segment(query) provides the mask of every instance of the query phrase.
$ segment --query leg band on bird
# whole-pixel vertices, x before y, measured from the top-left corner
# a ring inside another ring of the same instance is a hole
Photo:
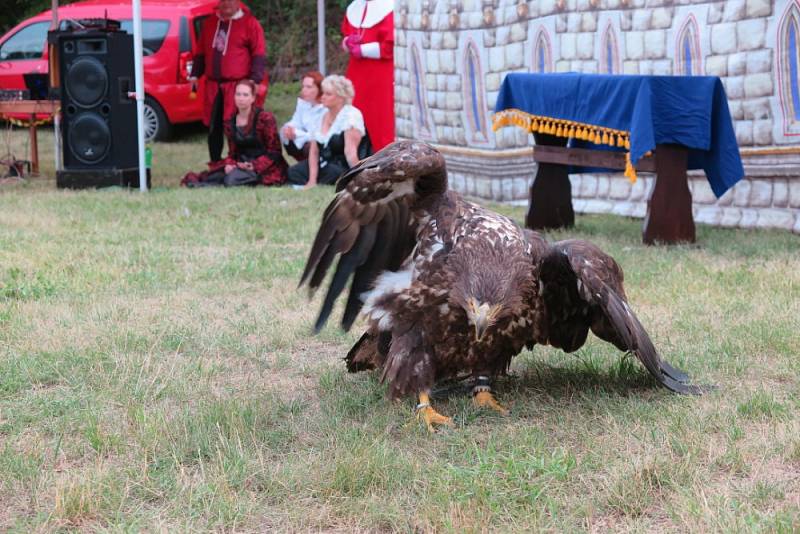
[[[491,382],[489,376],[480,375],[476,377],[475,382],[473,386],[472,391],[473,396],[475,396],[481,392],[491,392]]]
[[[503,415],[507,415],[511,412],[496,401],[491,389],[490,380],[489,376],[479,375],[476,378],[472,391],[473,395],[473,403],[478,407],[489,408]]]

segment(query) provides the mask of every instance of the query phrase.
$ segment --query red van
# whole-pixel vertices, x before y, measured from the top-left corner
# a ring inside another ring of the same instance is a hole
[[[197,49],[196,43],[203,19],[213,13],[218,0],[141,0],[142,18],[143,64],[146,100],[144,114],[146,139],[151,140],[168,138],[172,124],[199,121],[201,117],[201,99],[192,94],[192,84],[187,79],[192,63],[192,51]],[[52,22],[52,14],[49,10],[22,22],[0,38],[0,89],[26,89],[23,74],[35,72],[48,73],[47,32]],[[58,16],[61,28],[69,27],[70,21],[104,17],[120,21],[123,29],[132,34],[132,6],[130,0],[88,0],[59,7]]]

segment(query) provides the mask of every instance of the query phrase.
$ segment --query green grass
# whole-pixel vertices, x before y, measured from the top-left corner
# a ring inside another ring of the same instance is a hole
[[[78,530],[123,531],[583,531],[793,531],[800,522],[800,379],[800,248],[797,236],[781,232],[735,231],[699,226],[697,245],[653,248],[640,244],[641,221],[607,216],[580,216],[574,230],[552,233],[554,239],[575,236],[591,239],[621,261],[630,300],[663,355],[701,383],[718,384],[718,390],[700,398],[680,397],[657,388],[639,364],[594,338],[573,356],[539,346],[514,360],[511,375],[495,384],[500,400],[513,408],[509,418],[479,411],[457,387],[434,398],[438,410],[455,417],[456,428],[431,437],[413,418],[411,400],[391,404],[374,374],[347,375],[340,360],[359,333],[343,334],[331,325],[316,337],[309,334],[320,297],[309,303],[295,287],[311,238],[331,190],[252,189],[200,191],[163,187],[145,195],[121,191],[57,191],[46,177],[0,188],[0,530],[16,532]],[[157,146],[156,172],[162,186],[175,186],[181,164],[204,152],[202,131]],[[520,220],[523,210],[502,206],[497,209]]]

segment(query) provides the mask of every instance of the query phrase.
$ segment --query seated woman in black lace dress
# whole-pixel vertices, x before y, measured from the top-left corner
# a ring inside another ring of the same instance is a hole
[[[283,157],[274,114],[255,106],[256,86],[252,80],[242,80],[236,84],[234,97],[237,111],[224,122],[224,131],[228,141],[229,151],[228,157],[218,162],[216,166],[199,174],[190,173],[185,176],[181,183],[189,187],[258,185],[281,185],[286,179],[287,165]]]
[[[308,159],[290,167],[288,174],[288,182],[296,186],[313,187],[318,184],[333,184],[343,172],[371,153],[371,148],[361,112],[351,105],[354,94],[353,84],[346,78],[339,75],[332,75],[325,78],[322,83],[322,102],[327,110],[321,121],[318,131],[312,133]]]

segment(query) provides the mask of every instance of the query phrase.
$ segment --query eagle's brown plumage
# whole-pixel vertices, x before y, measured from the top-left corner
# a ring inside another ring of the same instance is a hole
[[[680,393],[700,393],[699,388],[687,384],[688,378],[660,359],[647,334],[626,302],[621,267],[609,256],[587,241],[571,240],[548,244],[538,233],[522,229],[510,219],[469,202],[448,190],[444,159],[434,148],[418,141],[396,142],[358,164],[339,179],[336,195],[325,212],[300,282],[309,284],[312,293],[319,287],[337,255],[341,255],[314,328],[323,327],[336,299],[352,276],[352,282],[342,322],[347,330],[361,311],[367,319],[368,329],[347,355],[348,370],[355,371],[379,367],[392,397],[429,391],[436,380],[471,373],[479,382],[506,370],[512,358],[526,346],[549,344],[571,353],[584,344],[589,330],[624,351],[634,352],[660,384]]]

